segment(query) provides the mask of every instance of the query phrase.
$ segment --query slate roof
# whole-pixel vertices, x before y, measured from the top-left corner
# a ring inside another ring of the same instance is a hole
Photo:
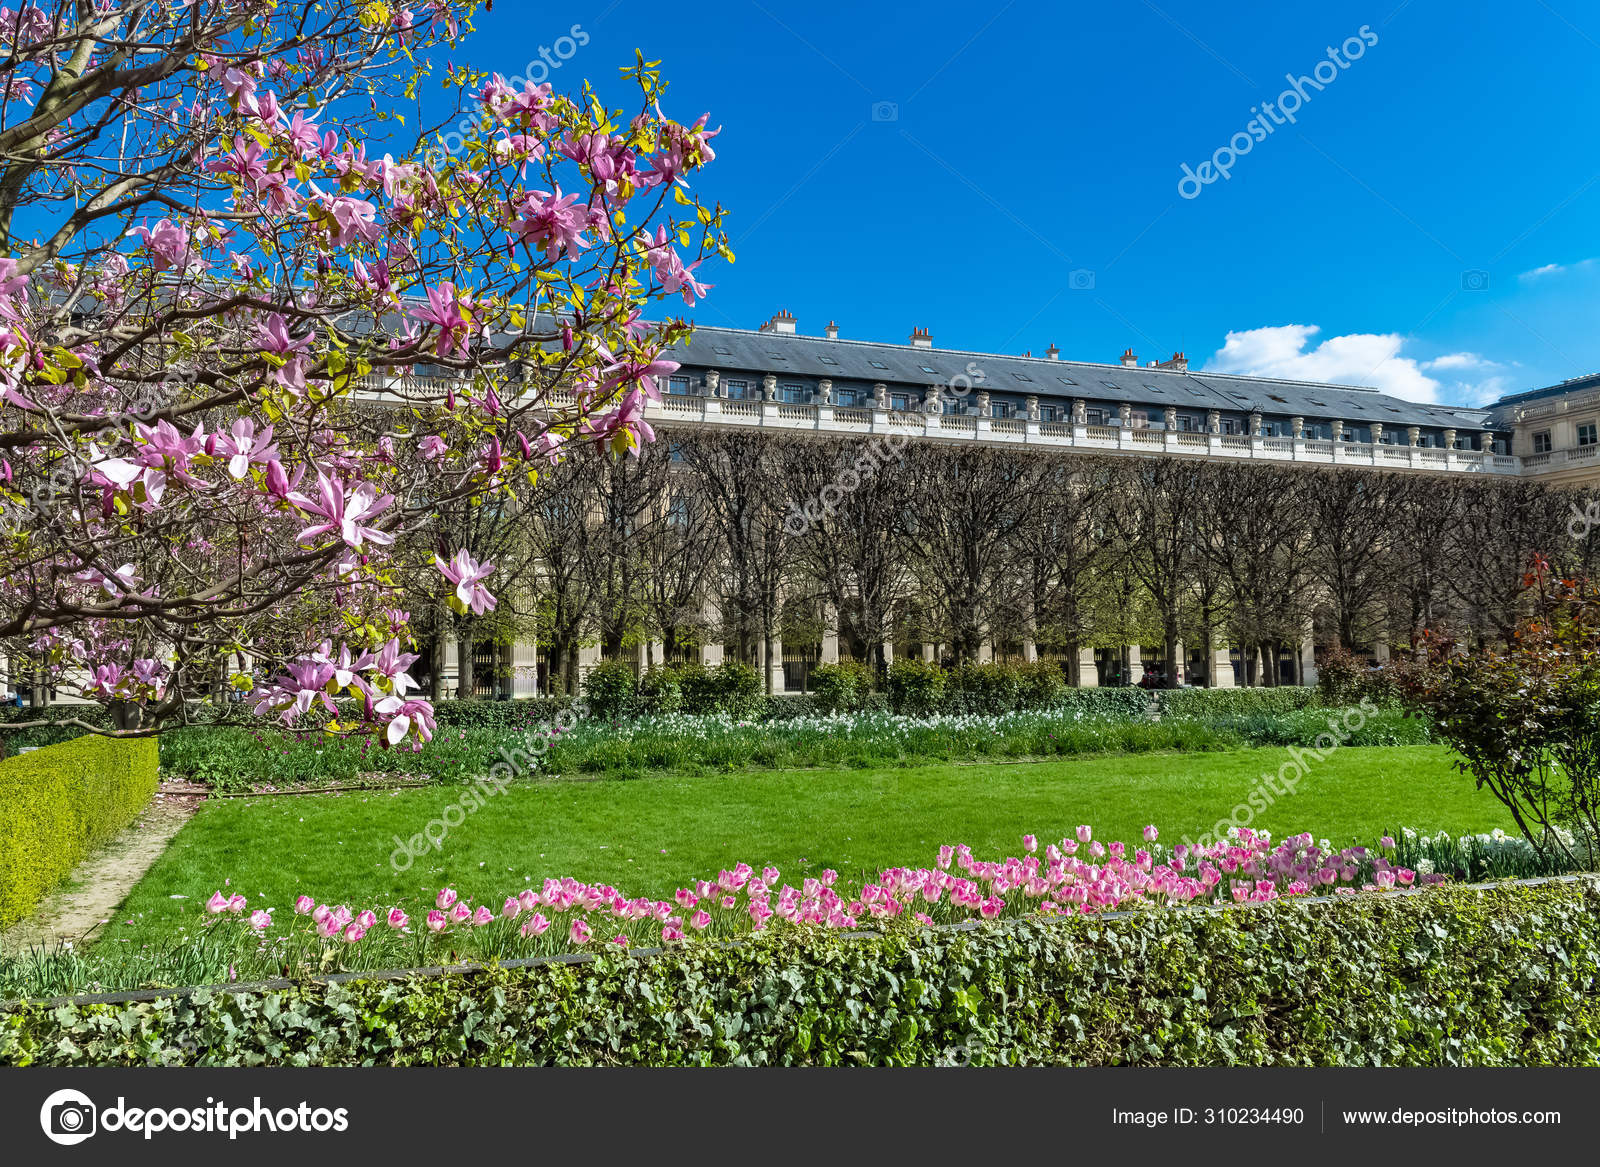
[[[1261,412],[1265,416],[1302,416],[1310,423],[1339,419],[1347,423],[1480,430],[1489,427],[1491,410],[1409,402],[1370,389],[1256,377],[991,354],[698,325],[689,344],[676,347],[671,356],[689,369],[718,369],[724,378],[744,374],[758,379],[768,373],[813,381],[829,377],[839,386],[859,386],[882,382],[897,390],[921,393],[929,386],[948,384],[953,377],[968,375],[969,364],[983,371],[985,381],[974,388],[1009,396],[1037,395],[1045,402],[1068,402],[1075,398],[1111,404],[1132,403],[1158,411],[1172,405],[1183,411]]]
[[[1556,398],[1572,393],[1600,388],[1600,372],[1567,379],[1555,385],[1508,395],[1497,400],[1489,408],[1497,421],[1508,420],[1516,407],[1538,400]]]

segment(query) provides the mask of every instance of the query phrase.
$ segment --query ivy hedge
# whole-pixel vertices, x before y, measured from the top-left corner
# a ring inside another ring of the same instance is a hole
[[[67,875],[92,848],[118,834],[154,796],[158,779],[158,747],[155,739],[122,739],[86,736],[0,761],[0,929],[26,917],[42,895]]]
[[[11,1003],[0,1010],[0,1065],[242,1064],[903,1065],[976,1064],[1169,1065],[1600,1065],[1600,882],[1580,880],[1433,889],[1413,895],[1375,895],[1202,911],[1168,910],[946,929],[893,928],[868,938],[769,934],[738,946],[693,945],[665,954],[606,952],[595,959],[420,978],[193,991],[140,1000]]]

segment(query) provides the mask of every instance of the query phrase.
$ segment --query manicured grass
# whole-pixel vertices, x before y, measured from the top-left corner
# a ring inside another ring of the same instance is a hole
[[[1215,754],[1173,754],[1005,764],[608,781],[546,781],[516,785],[493,797],[402,875],[390,868],[396,835],[409,839],[465,793],[465,787],[209,801],[140,883],[107,932],[113,938],[143,938],[194,918],[206,897],[219,887],[284,912],[300,893],[353,906],[424,903],[445,883],[482,902],[557,875],[612,883],[627,894],[668,894],[677,886],[742,861],[778,866],[791,882],[829,866],[849,876],[890,865],[929,865],[939,844],[968,842],[979,855],[1018,854],[1024,832],[1048,842],[1087,822],[1101,839],[1134,841],[1145,824],[1155,822],[1167,843],[1206,831],[1289,758],[1284,750],[1246,750]],[[1313,768],[1293,797],[1279,799],[1252,824],[1281,836],[1304,829],[1341,844],[1405,826],[1456,833],[1512,826],[1499,804],[1450,767],[1446,748],[1422,747],[1344,748]]]

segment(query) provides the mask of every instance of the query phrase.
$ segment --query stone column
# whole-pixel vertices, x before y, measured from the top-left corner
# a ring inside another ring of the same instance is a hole
[[[1137,645],[1129,645],[1127,649],[1128,671],[1126,683],[1136,687],[1144,678],[1144,671],[1141,659],[1141,647]]]
[[[1078,656],[1079,688],[1097,688],[1099,684],[1098,668],[1094,649],[1086,647],[1079,650]]]
[[[994,647],[992,641],[985,637],[980,643],[978,648],[977,661],[980,664],[988,664],[993,662],[994,656]]]
[[[703,642],[699,647],[699,659],[702,666],[713,669],[723,663],[724,649],[720,632],[708,633],[713,642]],[[720,605],[714,600],[707,600],[704,607],[704,621],[707,627],[714,629],[720,625],[721,619]]]
[[[786,686],[783,668],[783,648],[781,638],[775,636],[772,641],[772,659],[766,659],[766,643],[764,639],[758,640],[758,654],[770,680],[771,690],[774,694],[786,692]]]
[[[831,604],[825,606],[824,615],[824,628],[821,644],[820,664],[837,664],[839,660],[838,610]]]
[[[1229,648],[1219,647],[1214,650],[1213,659],[1210,663],[1209,688],[1231,688],[1236,687],[1235,675]]]
[[[882,644],[885,666],[892,664],[894,660],[894,646],[892,640],[885,640]]]
[[[580,646],[578,652],[578,672],[577,676],[580,694],[582,691],[582,684],[588,673],[592,669],[602,661],[602,648],[597,644]]]
[[[537,695],[539,646],[536,641],[518,639],[512,647],[512,694],[514,698],[532,697]]]
[[[1373,653],[1375,661],[1380,664],[1387,664],[1390,658],[1390,647],[1388,640],[1387,631],[1373,644]]]
[[[1315,656],[1314,626],[1308,621],[1304,630],[1299,647],[1299,663],[1300,681],[1302,685],[1311,686],[1317,684],[1318,672]]]
[[[937,646],[932,643],[924,642],[922,645],[922,660],[926,663],[934,663],[937,659]]]

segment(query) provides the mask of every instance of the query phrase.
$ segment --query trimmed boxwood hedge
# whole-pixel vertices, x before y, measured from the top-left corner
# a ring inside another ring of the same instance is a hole
[[[606,953],[595,959],[395,981],[364,980],[227,991],[210,989],[140,1000],[14,1003],[0,1013],[0,1065],[289,1064],[301,1065],[430,1064],[722,1065],[726,1064],[1421,1065],[1594,1065],[1600,1062],[1600,884],[1592,878],[1534,884],[1463,887],[1203,911],[1167,910],[948,929],[897,928],[866,938],[769,934],[734,947],[699,943],[665,955]]]
[[[65,877],[92,848],[112,837],[130,823],[155,793],[158,777],[158,746],[154,739],[122,739],[86,736],[0,761],[0,928],[26,917],[44,893]]]
[[[1267,688],[1255,688],[1158,690],[1154,692],[1164,715],[1200,718],[1220,716],[1241,716],[1292,713],[1319,703],[1316,687],[1294,686],[1279,686]]]

